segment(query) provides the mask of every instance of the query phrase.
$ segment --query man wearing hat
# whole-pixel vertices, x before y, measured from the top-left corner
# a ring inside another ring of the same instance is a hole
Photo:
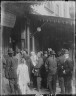
[[[72,94],[72,82],[73,68],[73,62],[69,56],[69,51],[67,50],[64,51],[64,55],[65,61],[64,59],[64,64],[63,68],[64,68],[63,72],[64,76],[64,80],[65,92],[67,94]]]
[[[63,75],[64,66],[63,68],[65,58],[64,57],[64,50],[63,49],[58,52],[60,53],[58,58],[57,59],[57,73],[58,77],[59,85],[61,89],[61,92],[59,93],[64,94],[65,93],[64,88],[64,73]]]
[[[61,88],[61,92],[62,94],[67,93],[71,93],[72,92],[72,88],[71,84],[72,78],[73,64],[73,63],[69,56],[69,51],[65,49],[63,49],[61,53],[62,53],[60,57],[58,59],[58,74],[59,84]]]
[[[55,94],[56,92],[56,87],[57,73],[57,61],[55,57],[55,52],[53,51],[51,51],[49,56],[46,61],[46,63],[48,70],[48,83],[50,91],[50,94]]]
[[[19,92],[17,84],[17,71],[16,73],[17,69],[16,71],[18,63],[17,59],[13,56],[13,52],[12,48],[9,48],[8,51],[8,57],[6,59],[6,65],[5,72],[5,76],[9,81],[9,85],[11,93],[12,94],[16,94],[16,91]]]

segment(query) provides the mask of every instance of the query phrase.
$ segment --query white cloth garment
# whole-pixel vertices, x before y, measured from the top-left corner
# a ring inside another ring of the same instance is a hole
[[[25,64],[19,64],[17,69],[18,79],[18,84],[22,94],[27,94],[28,83],[30,82],[29,74],[28,70],[28,66]]]

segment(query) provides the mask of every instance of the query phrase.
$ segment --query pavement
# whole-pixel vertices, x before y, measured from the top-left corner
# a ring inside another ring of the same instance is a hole
[[[49,90],[45,89],[41,89],[38,91],[33,88],[31,91],[30,88],[27,92],[27,94],[37,94],[37,96],[40,96],[42,94],[49,94]],[[2,82],[3,89],[3,93],[2,91],[3,95],[5,95],[9,94],[10,91],[8,90],[10,90],[9,85],[9,81],[5,78],[3,76],[3,81],[2,79],[3,83]],[[59,84],[57,82],[56,90],[56,94],[59,94],[61,90],[60,91]],[[74,83],[72,87],[73,91],[73,94],[75,94],[76,90],[76,86],[75,88]]]
[[[2,87],[3,85],[2,89],[3,87],[3,93],[2,91],[3,95],[8,95],[10,92],[9,83],[8,78],[7,80],[4,76],[3,78],[2,82],[3,80]],[[27,94],[37,94],[37,96],[40,96],[40,94],[49,94],[49,90],[47,89],[40,89],[38,92],[37,90],[33,88],[34,89],[29,90],[31,89],[28,89]],[[58,95],[59,92],[60,94],[60,88],[58,88],[58,84],[56,90]]]

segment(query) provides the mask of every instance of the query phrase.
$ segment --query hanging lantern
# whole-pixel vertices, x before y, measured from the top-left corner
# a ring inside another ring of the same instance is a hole
[[[37,31],[40,32],[41,30],[41,28],[39,27],[37,27]]]

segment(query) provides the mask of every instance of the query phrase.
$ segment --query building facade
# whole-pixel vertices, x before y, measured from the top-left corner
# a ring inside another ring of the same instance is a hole
[[[25,8],[26,10],[25,6],[26,6],[27,8],[27,4],[25,1],[25,5],[22,2],[21,7],[17,6],[18,4],[15,6],[11,4],[9,4],[9,5],[7,4],[5,5],[8,5],[6,8],[6,6],[4,6],[5,8],[5,11],[3,10],[4,8],[3,9],[2,7],[2,12],[4,12],[2,16],[1,16],[3,19],[3,23],[1,24],[2,26],[3,27],[5,26],[7,28],[3,28],[3,30],[2,34],[3,38],[2,42],[3,41],[2,45],[3,47],[4,53],[6,53],[8,48],[8,46],[12,45],[9,43],[12,43],[13,48],[16,49],[16,47],[20,47],[18,48],[23,49],[27,48],[29,53],[31,52],[29,51],[35,51],[38,47],[38,41],[36,44],[37,39],[36,41],[35,36],[32,36],[30,39],[31,32],[32,34],[37,31],[37,28],[36,29],[36,30],[32,30],[31,28],[32,24],[30,19],[29,17],[29,21],[27,18],[25,13],[24,15],[25,11],[26,13]],[[51,17],[51,16],[55,17],[59,17],[70,18],[69,9],[71,7],[68,7],[72,5],[73,9],[74,7],[74,2],[67,2],[61,1],[63,2],[55,1],[45,1],[43,2],[38,2],[35,4],[33,4],[30,6],[32,10],[31,14],[34,14],[42,16],[42,15],[46,16],[46,15]],[[15,15],[11,13],[14,13],[13,11],[17,11],[15,13],[16,13]],[[16,25],[16,23],[18,17],[20,17],[18,20]],[[34,24],[33,29],[36,25],[36,22],[35,25]],[[37,44],[37,46],[35,49],[35,45]],[[20,14],[22,16],[19,16]],[[44,23],[44,21],[41,22]],[[23,18],[25,19],[20,19]],[[18,24],[20,25],[17,25],[17,23]],[[24,9],[23,7],[24,5]],[[10,9],[11,11],[9,11]],[[36,26],[38,27],[40,26]],[[6,9],[7,8],[7,11]],[[28,10],[29,12],[29,9]],[[22,21],[19,21],[20,20]]]
[[[47,1],[43,3],[42,1],[42,5],[38,6],[40,5],[36,6],[38,5],[33,6],[34,11],[38,13],[38,14],[45,15],[54,16],[67,18],[74,18],[75,16],[74,17],[75,13],[75,2],[73,1]],[[71,13],[73,16],[71,17]]]

